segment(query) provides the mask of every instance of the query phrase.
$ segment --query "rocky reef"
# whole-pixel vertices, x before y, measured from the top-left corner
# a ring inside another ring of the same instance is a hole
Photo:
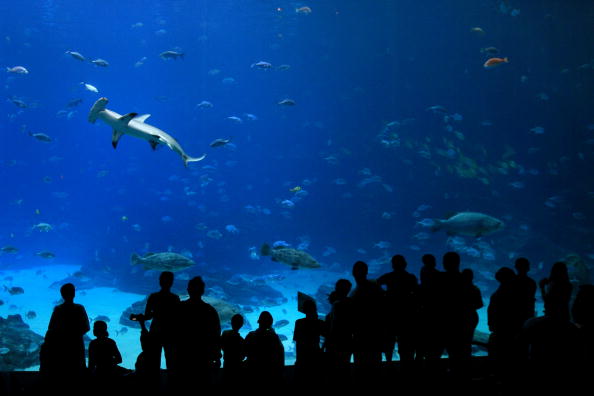
[[[34,366],[39,365],[39,356],[40,346],[44,339],[44,337],[32,331],[29,327],[23,320],[21,316],[17,315],[10,315],[6,318],[0,317],[0,371],[7,371],[22,370]]]

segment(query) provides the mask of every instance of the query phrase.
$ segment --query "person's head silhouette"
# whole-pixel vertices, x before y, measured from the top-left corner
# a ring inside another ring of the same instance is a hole
[[[258,323],[259,324],[259,328],[264,329],[270,329],[272,326],[273,322],[273,318],[269,311],[262,311],[259,316]]]
[[[361,261],[357,261],[353,266],[352,273],[354,278],[356,282],[360,282],[365,280],[367,276],[368,272],[368,266],[365,262]]]
[[[569,277],[567,265],[563,262],[555,262],[552,267],[551,270],[549,279],[550,281],[565,282],[569,282]]]
[[[240,314],[235,314],[231,319],[231,326],[234,331],[239,331],[243,325],[244,323],[244,319],[242,315]]]
[[[518,275],[525,275],[529,272],[530,268],[530,264],[528,260],[523,257],[521,257],[516,259],[515,264],[515,268],[516,270]]]
[[[174,279],[174,275],[172,272],[168,271],[163,271],[160,275],[159,279],[159,283],[162,289],[165,290],[170,290],[173,284]]]
[[[472,270],[467,268],[468,269],[465,269],[461,272],[462,280],[465,282],[463,283],[472,284],[474,278],[474,274]]]
[[[391,260],[393,270],[399,272],[401,272],[405,270],[407,266],[407,263],[405,257],[401,255],[394,255]]]
[[[306,299],[303,304],[302,311],[307,317],[316,316],[317,316],[317,308],[316,304],[314,300]]]
[[[422,262],[426,268],[436,268],[436,257],[431,254],[426,254],[422,256]]]
[[[105,321],[99,320],[94,322],[93,327],[93,333],[95,337],[100,338],[105,338],[109,336],[109,334],[107,330],[107,324]]]
[[[457,272],[459,271],[460,261],[460,257],[458,253],[454,252],[448,252],[444,254],[443,259],[443,266],[445,271],[448,272]]]
[[[200,299],[203,295],[205,291],[205,284],[201,277],[199,276],[192,278],[188,283],[187,290],[190,297],[190,299]]]
[[[507,284],[511,281],[513,281],[516,275],[512,269],[508,267],[502,267],[496,272],[495,277],[495,279],[503,285]]]
[[[60,292],[63,300],[70,303],[74,301],[75,295],[75,286],[71,283],[66,283],[60,288]]]

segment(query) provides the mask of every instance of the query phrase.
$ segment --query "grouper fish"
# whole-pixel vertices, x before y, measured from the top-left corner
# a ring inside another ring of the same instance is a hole
[[[435,219],[431,227],[432,231],[444,230],[449,235],[460,235],[478,237],[484,236],[500,230],[504,227],[503,221],[482,213],[474,212],[461,212],[445,220]]]
[[[150,114],[139,115],[136,113],[130,113],[122,115],[106,108],[108,102],[108,98],[102,97],[95,102],[90,111],[88,118],[90,123],[94,123],[98,118],[113,128],[112,141],[112,147],[116,148],[122,135],[126,134],[143,139],[148,141],[152,149],[155,150],[159,144],[166,145],[172,150],[180,155],[186,167],[189,162],[195,162],[203,160],[206,156],[192,157],[185,153],[182,147],[173,137],[156,127],[145,123],[146,119],[150,117]]]

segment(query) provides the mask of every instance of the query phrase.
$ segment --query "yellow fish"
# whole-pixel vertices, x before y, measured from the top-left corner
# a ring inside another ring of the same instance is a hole
[[[303,189],[299,186],[297,186],[295,187],[290,189],[289,191],[292,192],[298,192],[302,190]]]
[[[35,213],[36,215],[40,215],[40,210],[39,209],[35,209]]]
[[[124,215],[124,216],[121,217],[121,221],[125,222],[126,221],[128,220],[128,217]]]

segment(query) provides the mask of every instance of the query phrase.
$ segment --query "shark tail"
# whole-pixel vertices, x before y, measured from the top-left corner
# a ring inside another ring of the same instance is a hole
[[[91,109],[89,113],[88,120],[91,123],[95,123],[96,120],[100,112],[105,110],[108,102],[108,98],[102,97],[95,102]]]
[[[201,155],[203,156],[197,157],[191,157],[185,154],[183,155],[182,156],[183,160],[186,167],[188,166],[188,162],[195,162],[202,161],[206,156],[206,154]]]

